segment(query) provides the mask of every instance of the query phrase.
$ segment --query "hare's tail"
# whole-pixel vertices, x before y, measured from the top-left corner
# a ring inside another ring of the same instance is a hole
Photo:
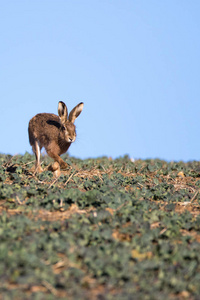
[[[29,139],[30,146],[31,145],[32,147],[35,143],[36,137],[35,138],[32,128],[31,130],[31,125],[29,121],[28,131]]]

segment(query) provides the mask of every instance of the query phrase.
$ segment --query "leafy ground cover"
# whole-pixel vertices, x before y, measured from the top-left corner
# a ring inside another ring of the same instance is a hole
[[[56,178],[48,169],[51,160],[44,155],[43,162],[44,172],[36,176],[30,171],[34,163],[34,157],[27,153],[23,156],[0,155],[0,299],[117,299],[199,299],[200,291],[200,177],[200,167],[198,162],[167,162],[159,160],[140,160],[133,162],[127,157],[114,160],[106,158],[80,160],[65,156],[64,159],[69,163],[69,169]]]

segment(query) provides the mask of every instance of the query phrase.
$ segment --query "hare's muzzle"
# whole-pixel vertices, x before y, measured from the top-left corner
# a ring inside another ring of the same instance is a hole
[[[73,143],[74,142],[76,138],[75,137],[73,138],[68,137],[68,142]]]

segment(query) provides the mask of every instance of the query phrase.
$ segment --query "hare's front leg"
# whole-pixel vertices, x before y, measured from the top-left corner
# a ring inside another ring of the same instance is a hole
[[[67,163],[65,162],[64,161],[58,154],[51,150],[47,150],[47,154],[57,162],[59,163],[61,169],[67,169],[69,167]]]
[[[35,141],[34,145],[32,147],[33,151],[35,154],[36,159],[35,166],[35,174],[36,172],[41,173],[43,170],[40,163],[40,147],[38,143],[38,141]]]

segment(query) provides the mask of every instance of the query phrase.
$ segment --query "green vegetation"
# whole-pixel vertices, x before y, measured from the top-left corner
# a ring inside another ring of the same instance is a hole
[[[0,299],[70,299],[164,299],[199,299],[200,291],[200,192],[199,163],[167,162],[159,160],[139,160],[133,163],[127,156],[114,160],[106,158],[80,160],[64,156],[70,168],[57,178],[48,169],[51,160],[46,155],[43,159],[44,172],[36,176],[30,170],[34,163],[34,157],[27,153],[23,156],[0,155]]]

